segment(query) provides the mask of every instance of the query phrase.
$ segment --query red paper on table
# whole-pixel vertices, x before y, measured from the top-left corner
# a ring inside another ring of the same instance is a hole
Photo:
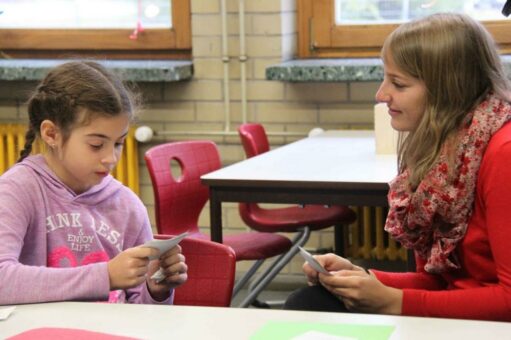
[[[35,328],[18,334],[8,338],[8,340],[27,340],[31,339],[44,340],[88,340],[92,339],[97,340],[134,340],[134,338],[110,334],[79,329],[61,328]]]

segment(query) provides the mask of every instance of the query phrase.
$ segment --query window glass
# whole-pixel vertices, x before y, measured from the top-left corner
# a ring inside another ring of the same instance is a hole
[[[171,1],[167,0],[1,0],[0,5],[0,28],[27,29],[121,29],[132,28],[140,25],[144,28],[154,29],[172,28]]]
[[[336,25],[345,25],[402,23],[413,19],[423,17],[438,12],[454,12],[465,13],[476,19],[485,21],[492,20],[502,20],[506,19],[501,13],[502,8],[507,0],[417,0],[335,0],[335,13]]]

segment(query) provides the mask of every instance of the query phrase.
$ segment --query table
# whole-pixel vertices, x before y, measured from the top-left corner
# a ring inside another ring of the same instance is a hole
[[[286,322],[293,322],[294,328],[301,324],[322,323],[332,324],[339,329],[353,325],[364,327],[386,326],[391,329],[390,339],[450,339],[502,339],[509,338],[511,331],[511,323],[470,321],[462,320],[392,316],[379,315],[284,311],[279,310],[176,306],[145,305],[74,302],[60,302],[23,305],[18,306],[8,319],[0,322],[0,339],[28,330],[41,327],[60,327],[86,330],[146,339],[211,339],[231,340],[249,339],[271,323],[282,324]]]
[[[244,202],[318,204],[368,206],[387,206],[388,183],[397,173],[397,155],[376,155],[375,146],[374,131],[330,131],[289,144],[202,176],[202,182],[210,187],[210,219],[211,239],[216,242],[222,242],[222,202]]]

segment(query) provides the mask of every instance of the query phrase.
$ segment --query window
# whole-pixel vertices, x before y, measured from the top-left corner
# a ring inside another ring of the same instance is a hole
[[[506,0],[298,0],[299,53],[300,57],[308,58],[325,57],[368,57],[377,56],[387,35],[401,23],[437,12],[462,12],[482,21],[500,45],[502,52],[511,52],[511,21],[505,17],[500,12]]]
[[[0,48],[4,56],[16,58],[30,57],[51,58],[62,58],[75,56],[140,59],[148,58],[155,59],[189,58],[191,49],[190,8],[190,0],[3,0],[0,5]]]

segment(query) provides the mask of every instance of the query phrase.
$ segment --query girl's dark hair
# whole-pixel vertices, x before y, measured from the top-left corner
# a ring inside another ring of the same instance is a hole
[[[37,87],[28,101],[28,109],[29,123],[25,138],[26,142],[18,160],[20,162],[31,153],[34,140],[40,136],[40,125],[45,120],[50,120],[60,129],[65,143],[69,137],[73,128],[79,125],[86,124],[96,116],[104,116],[111,117],[126,113],[132,120],[138,103],[138,97],[127,87],[123,83],[121,79],[95,61],[72,61],[59,65],[50,71]]]

